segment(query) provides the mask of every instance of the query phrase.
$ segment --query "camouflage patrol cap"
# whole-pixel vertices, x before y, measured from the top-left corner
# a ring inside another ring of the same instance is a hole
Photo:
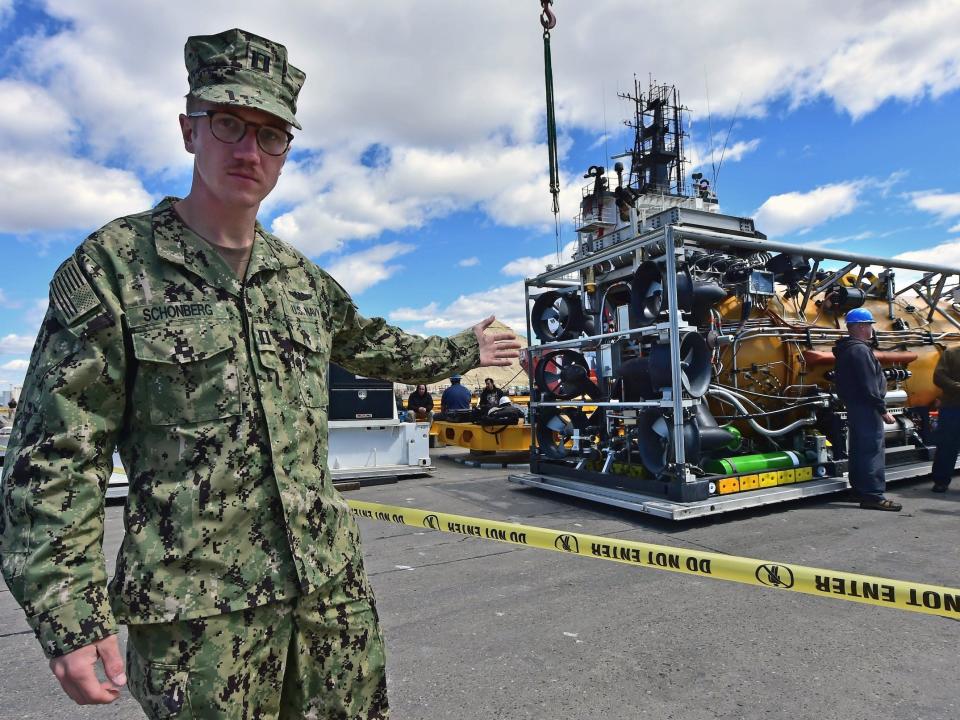
[[[298,129],[302,129],[295,117],[297,96],[305,79],[305,74],[287,62],[287,51],[284,46],[240,29],[232,29],[215,35],[189,37],[186,42],[184,52],[190,90],[189,95],[198,99],[215,103],[250,107],[262,110],[280,118]]]

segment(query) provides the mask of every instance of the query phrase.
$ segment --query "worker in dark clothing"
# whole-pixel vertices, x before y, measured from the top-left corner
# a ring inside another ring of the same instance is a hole
[[[426,385],[420,384],[412,394],[408,397],[406,418],[407,422],[432,422],[432,412],[434,405],[434,401],[431,394],[426,391]]]
[[[505,393],[495,385],[493,378],[485,378],[485,386],[479,397],[478,408],[484,413],[499,405],[500,399],[504,397]]]
[[[954,472],[960,446],[960,347],[950,347],[943,351],[934,372],[933,381],[943,392],[940,405],[936,438],[936,450],[932,471],[933,484],[932,491],[940,493],[946,492]]]
[[[458,373],[450,377],[451,385],[443,393],[441,397],[441,410],[444,414],[452,410],[466,410],[471,408],[471,394],[469,390],[460,384],[461,377]]]
[[[848,473],[850,485],[862,508],[897,512],[903,509],[901,505],[885,498],[884,423],[895,422],[885,406],[886,380],[879,362],[873,352],[871,343],[874,319],[870,311],[864,308],[858,308],[847,312],[846,321],[849,337],[839,340],[832,349],[837,361],[835,383],[839,397],[846,407],[849,444]]]

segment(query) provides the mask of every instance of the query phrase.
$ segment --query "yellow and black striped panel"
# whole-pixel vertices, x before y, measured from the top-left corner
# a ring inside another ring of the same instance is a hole
[[[783,470],[779,470],[719,478],[715,482],[717,494],[722,495],[808,481],[814,479],[815,475],[813,466],[802,467]]]

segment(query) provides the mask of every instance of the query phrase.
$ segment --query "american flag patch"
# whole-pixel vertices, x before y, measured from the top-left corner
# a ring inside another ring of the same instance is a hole
[[[50,301],[62,315],[67,325],[71,325],[78,319],[100,305],[100,300],[91,287],[86,277],[79,267],[75,257],[71,257],[60,267],[54,276],[50,286]]]

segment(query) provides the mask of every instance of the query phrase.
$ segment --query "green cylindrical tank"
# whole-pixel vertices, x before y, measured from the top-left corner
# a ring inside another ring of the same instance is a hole
[[[798,453],[790,451],[746,455],[708,461],[704,466],[705,471],[716,474],[741,474],[762,472],[792,468],[801,465],[801,458]]]

